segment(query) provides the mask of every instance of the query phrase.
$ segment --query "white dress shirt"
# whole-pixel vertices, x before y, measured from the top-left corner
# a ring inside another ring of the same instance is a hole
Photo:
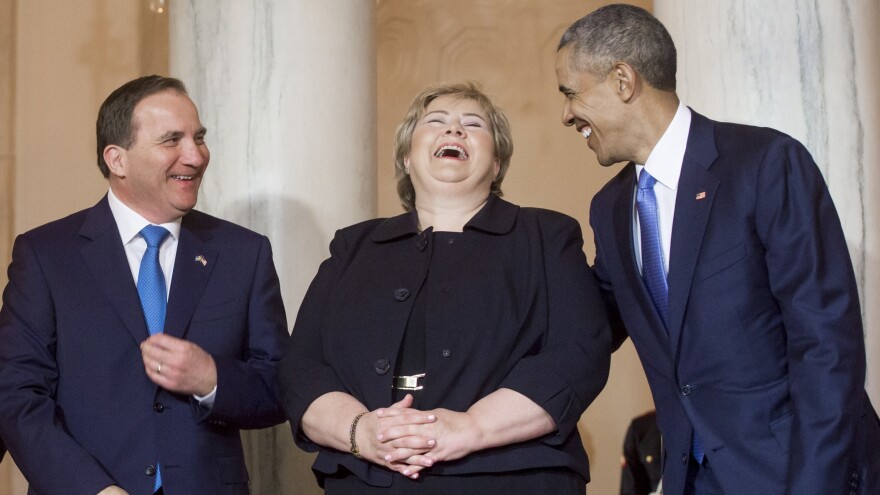
[[[688,139],[691,120],[691,111],[681,101],[670,124],[653,149],[644,165],[636,165],[636,179],[645,168],[657,181],[653,188],[657,202],[662,255],[665,273],[669,273],[669,258],[677,189]],[[635,255],[640,271],[642,267],[641,254],[640,226],[635,201],[635,195],[638,179],[633,190],[633,235],[635,250]]]
[[[108,201],[110,209],[116,223],[135,285],[137,285],[141,261],[147,248],[146,240],[140,235],[140,231],[151,223],[142,216],[118,199],[111,188],[108,193]],[[178,218],[173,222],[158,224],[169,231],[170,235],[165,238],[159,247],[159,262],[164,276],[166,288],[166,301],[169,296],[182,219]],[[209,408],[213,405],[216,392],[216,384],[214,390],[206,396],[194,396],[202,406]]]

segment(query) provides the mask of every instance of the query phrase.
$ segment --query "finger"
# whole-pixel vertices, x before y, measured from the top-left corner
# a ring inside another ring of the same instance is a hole
[[[387,463],[393,463],[400,462],[412,457],[425,454],[428,449],[414,449],[402,448],[400,449],[394,449],[382,454],[382,459]]]
[[[396,439],[386,442],[387,445],[395,449],[411,449],[423,451],[429,450],[436,446],[436,442],[433,438],[417,436],[408,436]]]
[[[428,438],[435,438],[433,424],[437,419],[429,415],[415,415],[407,421],[385,427],[384,424],[377,428],[377,438],[381,441],[385,442],[394,440],[409,436],[418,436]]]
[[[418,466],[425,467],[429,467],[435,464],[435,460],[428,455],[421,454],[417,454],[402,460],[401,462],[414,467]]]
[[[392,408],[411,408],[414,399],[412,394],[406,394],[404,398],[390,406]]]

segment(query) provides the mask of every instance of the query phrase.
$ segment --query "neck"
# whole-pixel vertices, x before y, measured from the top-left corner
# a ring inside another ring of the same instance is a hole
[[[416,208],[419,220],[419,225],[422,230],[432,227],[436,231],[462,232],[465,225],[485,204],[488,200],[487,194],[467,198],[463,202],[461,198],[451,198],[441,199],[435,198],[431,200],[420,201],[417,193]]]
[[[639,117],[632,121],[638,124],[631,130],[639,145],[634,151],[634,162],[644,164],[659,141],[671,123],[678,109],[679,101],[677,95],[673,92],[663,92],[653,89],[654,93],[651,98],[646,98]]]

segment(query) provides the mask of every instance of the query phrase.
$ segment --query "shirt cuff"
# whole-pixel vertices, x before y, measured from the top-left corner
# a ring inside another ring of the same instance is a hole
[[[208,394],[204,396],[200,396],[193,393],[193,396],[199,403],[199,405],[207,409],[211,409],[214,403],[217,390],[217,386],[215,385],[212,391]]]

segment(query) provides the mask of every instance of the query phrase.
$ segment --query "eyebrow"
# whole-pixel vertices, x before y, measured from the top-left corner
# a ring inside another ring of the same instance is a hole
[[[561,85],[558,88],[560,92],[566,95],[571,95],[576,94],[576,91],[565,86]]]
[[[486,121],[486,118],[481,115],[482,114],[472,113],[464,113],[463,116],[468,117],[475,117],[480,119]],[[429,115],[437,113],[445,115],[449,114],[450,113],[444,110],[435,110],[425,114],[425,117],[429,116]]]
[[[168,131],[159,137],[157,141],[162,142],[169,139],[181,138],[186,134],[182,131]],[[207,133],[207,129],[205,127],[201,127],[193,134],[196,136],[203,136]]]

